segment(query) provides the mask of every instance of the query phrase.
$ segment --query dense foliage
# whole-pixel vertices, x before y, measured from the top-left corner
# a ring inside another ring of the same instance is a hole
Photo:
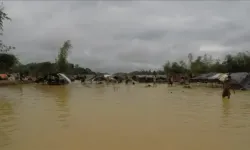
[[[165,74],[164,71],[160,70],[155,71],[149,70],[142,70],[140,71],[135,71],[128,73],[131,75],[156,75],[156,74],[160,75],[164,75]]]
[[[0,35],[3,35],[3,22],[6,20],[11,20],[8,16],[4,11],[4,8],[2,4],[0,6]],[[15,49],[15,47],[5,45],[1,39],[0,41],[0,52],[7,52],[12,49]]]
[[[50,73],[54,73],[58,72],[57,69],[57,65],[56,63],[46,62],[42,62],[40,63],[32,63],[24,65],[20,65],[16,66],[13,68],[13,72],[20,72],[26,75],[30,75],[35,76],[44,75]],[[66,74],[76,75],[79,74],[93,74],[93,71],[91,69],[87,68],[83,68],[76,64],[76,65],[68,63],[66,67],[67,69]]]
[[[15,55],[7,53],[9,51],[12,49],[15,49],[15,47],[5,45],[1,39],[0,42],[0,70],[3,71],[7,71],[9,70],[18,63],[18,60]],[[4,8],[2,4],[0,7],[0,34],[2,37],[3,33],[3,24],[4,20],[11,20],[8,16],[4,11]]]
[[[198,74],[210,72],[218,72],[222,73],[233,72],[250,72],[250,53],[248,52],[240,52],[235,55],[233,55],[229,54],[225,56],[224,60],[218,60],[220,59],[215,60],[210,56],[206,54],[203,56],[198,56],[194,61],[193,59],[193,55],[191,54],[188,55],[188,61],[186,64],[184,61],[176,62],[169,62],[165,63],[163,67],[166,74],[187,74],[191,73],[194,74]]]
[[[60,49],[58,54],[58,58],[56,59],[56,63],[57,67],[56,68],[58,72],[67,72],[69,68],[68,62],[67,59],[69,52],[69,51],[72,47],[72,45],[70,41],[71,40],[66,40],[68,41],[65,41],[63,45]]]

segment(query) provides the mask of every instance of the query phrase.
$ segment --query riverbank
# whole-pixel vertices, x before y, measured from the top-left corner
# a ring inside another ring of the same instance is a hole
[[[34,81],[27,80],[25,81],[16,81],[4,80],[0,80],[0,87],[3,86],[16,85],[23,84],[27,84],[34,83]]]

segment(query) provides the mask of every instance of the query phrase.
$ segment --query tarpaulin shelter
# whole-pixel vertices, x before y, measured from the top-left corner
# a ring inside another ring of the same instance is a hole
[[[235,89],[250,89],[248,85],[249,85],[250,81],[248,80],[250,80],[249,73],[245,72],[240,72],[236,73],[232,73],[230,74],[231,78],[231,83],[230,81],[231,86]]]
[[[134,80],[140,83],[149,83],[153,82],[154,76],[152,75],[136,75],[136,76],[132,78]]]
[[[227,79],[228,79],[228,74],[222,74],[219,78],[220,81],[223,82]]]
[[[196,77],[190,79],[191,82],[208,82],[208,78],[213,76],[218,73],[205,73],[207,74],[202,74]]]
[[[250,90],[250,75],[249,73],[245,80],[243,84],[244,88],[248,90]]]
[[[208,77],[208,81],[211,82],[220,82],[220,80],[219,80],[222,75],[223,77],[223,73],[216,73],[215,75]]]

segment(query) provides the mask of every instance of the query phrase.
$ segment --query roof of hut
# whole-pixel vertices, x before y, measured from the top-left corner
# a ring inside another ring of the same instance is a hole
[[[223,82],[228,78],[228,74],[222,74],[219,78],[219,80]]]
[[[193,79],[197,79],[199,80],[202,79],[200,80],[204,79],[208,79],[210,77],[215,75],[217,73],[205,73],[207,74],[202,74],[196,77],[192,78]]]
[[[153,75],[136,75],[136,77],[141,78],[153,78],[155,76]]]
[[[231,78],[232,81],[236,84],[242,84],[243,85],[244,84],[244,80],[248,77],[249,74],[245,72],[239,72],[237,73],[232,73],[230,74]]]
[[[166,78],[168,76],[164,75],[156,75],[156,77]]]
[[[208,81],[209,80],[219,79],[221,75],[222,77],[223,73],[216,73],[215,75],[208,77]]]

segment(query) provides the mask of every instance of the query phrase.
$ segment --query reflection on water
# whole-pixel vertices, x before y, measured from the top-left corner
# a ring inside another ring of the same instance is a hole
[[[38,85],[40,86],[36,86],[36,89],[41,90],[47,93],[52,95],[52,97],[55,102],[57,107],[56,110],[59,114],[58,115],[58,121],[60,121],[61,122],[63,127],[67,127],[69,126],[69,122],[67,122],[67,119],[70,115],[70,111],[68,103],[68,101],[70,94],[70,88],[67,86],[42,86]]]
[[[1,96],[0,99],[0,148],[8,145],[11,144],[11,137],[10,137],[12,133],[15,129],[15,117],[13,108],[11,100],[9,100],[7,96]]]
[[[223,107],[223,111],[224,117],[223,115],[224,118],[228,118],[228,117],[230,113],[230,100],[228,99],[222,99]]]
[[[96,91],[95,89],[96,93],[96,94],[100,95],[98,94],[104,94],[106,89],[106,85],[104,84],[97,84],[96,86],[95,84]]]
[[[229,120],[230,115],[229,117],[230,114],[230,100],[225,98],[222,98],[222,102],[223,112],[222,120],[223,118],[223,126],[227,126],[229,122],[228,123]]]
[[[33,150],[34,148],[50,150],[61,149],[59,150],[79,149],[98,150],[102,149],[117,150],[136,150],[140,149],[147,150],[157,149],[190,150],[204,150],[219,149],[234,150],[238,149],[243,150],[248,150],[250,146],[249,140],[250,130],[250,104],[248,92],[239,92],[229,100],[222,100],[220,91],[217,89],[201,88],[189,89],[184,89],[180,87],[169,87],[166,85],[159,85],[153,88],[144,88],[145,84],[131,85],[127,85],[119,84],[116,91],[113,85],[83,85],[79,83],[75,83],[65,86],[27,85],[4,88],[0,88],[0,150]]]

